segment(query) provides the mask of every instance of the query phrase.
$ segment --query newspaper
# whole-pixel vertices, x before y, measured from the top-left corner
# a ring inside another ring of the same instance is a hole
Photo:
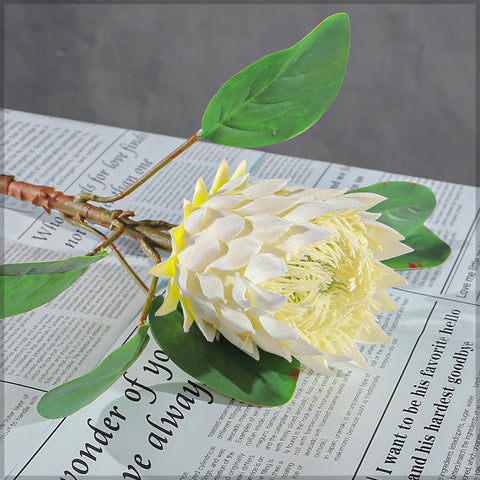
[[[138,217],[180,222],[182,215],[182,199],[191,197],[196,179],[201,175],[208,186],[220,161],[226,158],[233,169],[245,158],[252,178],[291,177],[291,183],[320,188],[356,188],[387,180],[405,180],[427,184],[437,195],[437,208],[426,225],[452,246],[452,255],[440,268],[404,272],[409,285],[389,290],[400,310],[379,315],[379,323],[393,341],[388,345],[363,345],[361,349],[371,370],[334,366],[335,376],[325,377],[302,368],[295,397],[283,407],[267,408],[246,405],[215,392],[182,372],[153,341],[126,374],[96,401],[68,418],[48,421],[36,413],[36,402],[51,388],[92,369],[106,354],[132,336],[145,296],[113,256],[92,265],[73,286],[50,303],[36,310],[4,320],[2,374],[4,408],[1,435],[4,478],[88,479],[93,478],[154,479],[271,479],[330,478],[367,479],[393,478],[480,479],[476,456],[479,444],[477,422],[479,407],[476,392],[480,377],[475,361],[477,289],[476,280],[480,263],[478,236],[479,212],[476,188],[323,162],[198,142],[132,195],[108,207],[134,209]],[[88,191],[105,196],[120,192],[184,140],[177,138],[14,111],[4,111],[5,172],[25,181],[50,185],[70,194]],[[48,260],[84,254],[99,243],[95,237],[40,209],[11,198],[3,198],[4,248],[2,263]],[[133,239],[121,241],[118,246],[146,281],[149,264]]]

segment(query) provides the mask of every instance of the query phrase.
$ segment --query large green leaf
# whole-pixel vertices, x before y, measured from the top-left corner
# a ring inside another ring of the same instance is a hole
[[[434,210],[436,203],[436,199],[434,193],[427,187],[423,185],[409,182],[393,181],[388,181],[350,191],[353,192],[369,192],[378,194],[388,198],[368,210],[371,212],[382,213],[379,221],[393,228],[406,237],[422,226]]]
[[[178,309],[164,316],[157,317],[155,313],[164,299],[160,296],[154,299],[150,311],[150,324],[154,338],[167,355],[184,371],[208,386],[229,396],[247,403],[265,406],[277,406],[288,402],[295,390],[300,368],[300,364],[295,358],[291,363],[281,357],[261,351],[259,361],[253,359],[223,338],[218,341],[208,342],[194,323],[187,334],[183,330],[183,316]]]
[[[111,353],[92,371],[55,388],[46,393],[41,399],[37,406],[38,412],[46,418],[59,418],[71,415],[93,401],[115,383],[140,355],[149,341],[148,330],[150,326],[144,325],[139,327],[136,335],[123,345]]]
[[[3,302],[0,312],[0,318],[12,316],[38,307],[50,301],[72,285],[87,269],[89,265],[107,256],[107,252],[103,251],[94,255],[80,256],[57,261],[12,264],[0,265],[0,290]]]
[[[288,139],[304,131],[319,119],[336,97],[342,83],[348,59],[350,43],[350,27],[347,13],[339,13],[327,18],[303,39],[288,49],[271,54],[252,64],[234,76],[223,85],[209,103],[202,119],[202,138],[221,144],[242,147],[258,147],[280,142]]]
[[[413,252],[381,262],[392,268],[397,269],[414,269],[431,267],[435,267],[445,262],[451,253],[451,248],[426,227],[422,226],[407,236],[403,242],[413,248]]]

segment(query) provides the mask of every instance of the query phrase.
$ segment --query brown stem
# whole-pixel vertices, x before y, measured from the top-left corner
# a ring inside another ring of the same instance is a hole
[[[111,211],[101,207],[92,205],[86,202],[77,202],[74,197],[55,190],[51,187],[36,185],[24,182],[15,181],[13,176],[0,174],[0,194],[12,196],[18,199],[44,208],[48,214],[55,210],[80,222],[87,221],[106,228],[111,228],[116,219],[128,218],[134,215],[132,211],[115,210]],[[170,235],[166,232],[151,226],[129,220],[128,222],[124,222],[124,229],[123,234],[140,241],[146,237],[157,247],[167,250],[171,250],[171,244]]]

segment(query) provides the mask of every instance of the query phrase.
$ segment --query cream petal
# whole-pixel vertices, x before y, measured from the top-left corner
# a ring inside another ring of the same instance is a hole
[[[377,288],[389,288],[397,286],[405,285],[409,282],[402,276],[389,267],[379,262],[378,262],[376,266],[381,273],[381,277],[376,283]]]
[[[392,343],[391,339],[388,336],[373,319],[372,320],[364,322],[363,326],[357,333],[354,340],[358,343],[375,344],[388,344]]]
[[[256,284],[260,283],[275,277],[282,275],[287,272],[287,268],[283,259],[269,253],[261,254],[256,256],[251,260],[246,269],[244,275],[247,279]]]
[[[220,328],[219,330],[222,335],[231,343],[250,356],[258,360],[259,358],[259,354],[258,350],[256,346],[251,339],[245,339],[233,332],[228,329]]]
[[[252,304],[250,300],[246,298],[246,285],[242,278],[236,272],[234,284],[232,290],[232,297],[234,301],[240,308],[245,310],[250,308]]]
[[[210,194],[215,193],[219,190],[219,188],[229,181],[229,170],[228,163],[224,159],[220,164],[218,168],[213,182],[210,190]]]
[[[375,291],[371,299],[378,303],[378,307],[376,307],[374,313],[381,313],[390,311],[394,311],[398,310],[398,306],[386,291],[382,289]]]
[[[345,209],[362,210],[367,208],[364,203],[356,199],[352,198],[348,198],[346,194],[345,196],[330,199],[327,201],[331,204],[336,206],[340,209]]]
[[[194,234],[198,233],[207,213],[207,208],[201,207],[191,212],[191,213],[188,217],[184,222],[184,226],[186,231],[190,234]]]
[[[205,184],[202,178],[200,177],[197,181],[195,187],[193,198],[193,204],[198,207],[204,203],[208,196],[208,192],[206,188]]]
[[[178,253],[178,262],[180,263],[190,270],[196,272],[200,272],[207,266],[214,261],[220,252],[220,244],[214,237],[198,234],[186,238],[183,250]]]
[[[350,199],[354,199],[366,205],[367,209],[370,208],[387,199],[387,198],[377,194],[369,192],[357,192],[353,193],[346,193],[345,197]]]
[[[332,211],[340,210],[340,207],[329,203],[324,201],[315,201],[311,202],[308,202],[301,204],[295,208],[282,218],[285,220],[290,221],[297,223],[304,223],[317,217],[323,215]]]
[[[292,353],[302,364],[316,372],[317,372],[323,375],[329,376],[333,376],[335,374],[328,367],[327,361],[322,357],[311,356],[299,354],[292,352]]]
[[[404,236],[392,228],[386,225],[376,221],[364,220],[364,224],[368,227],[367,236],[371,239],[378,244],[388,243],[403,240]]]
[[[182,308],[184,317],[183,328],[184,332],[188,332],[191,326],[194,322],[194,318],[191,312],[189,304],[189,301],[185,299],[180,299],[180,301]]]
[[[182,265],[178,264],[174,267],[176,267],[176,279],[177,285],[180,291],[181,296],[187,298],[191,295],[190,289],[187,285],[189,282],[189,275],[191,272],[186,268]]]
[[[327,239],[333,234],[325,229],[314,224],[305,224],[303,225],[296,225],[289,230],[285,235],[278,240],[277,246],[286,252],[294,252],[303,247]]]
[[[310,356],[323,356],[322,352],[316,348],[306,340],[300,337],[296,339],[288,340],[284,340],[284,344],[289,348],[294,356],[300,354]]]
[[[297,203],[297,199],[281,196],[276,196],[272,196],[257,198],[236,209],[239,212],[249,214],[270,213],[268,214],[276,215],[289,209]]]
[[[204,336],[209,342],[213,342],[217,333],[217,329],[212,325],[210,323],[206,322],[199,318],[195,318],[195,322],[200,330]]]
[[[411,247],[399,242],[391,242],[393,243],[383,244],[382,246],[382,250],[372,249],[374,259],[379,260],[379,261],[399,256],[414,251]]]
[[[213,196],[206,201],[203,205],[204,206],[215,210],[220,211],[224,210],[229,211],[231,210],[245,201],[244,197],[237,195],[222,195],[224,196],[218,195],[220,196]]]
[[[237,333],[247,332],[248,333],[255,333],[253,328],[250,320],[247,315],[234,308],[219,303],[220,317],[219,321],[222,326],[227,328]]]
[[[287,186],[285,190],[290,191],[289,196],[300,198],[312,199],[321,200],[326,200],[343,195],[348,189],[322,189],[305,187],[291,186],[292,187]]]
[[[281,307],[286,300],[285,296],[275,293],[271,291],[258,286],[247,280],[247,296],[251,298],[254,305],[260,309],[267,311],[275,312]]]
[[[267,333],[273,337],[279,340],[294,340],[299,338],[298,333],[292,328],[272,315],[266,313],[262,313],[258,315],[258,320]]]
[[[254,340],[257,344],[259,348],[265,351],[282,357],[291,362],[292,358],[290,352],[287,350],[285,348],[280,341],[272,337],[266,332],[262,330],[256,330],[254,336]]]
[[[214,323],[218,321],[218,315],[217,311],[215,307],[211,302],[207,301],[201,300],[197,297],[189,299],[191,312],[196,322],[200,318],[208,322]]]
[[[247,172],[247,164],[246,159],[243,159],[239,164],[236,169],[232,176],[231,175],[231,180],[232,180],[245,175]]]
[[[225,302],[225,298],[224,287],[222,280],[215,275],[207,273],[197,273],[196,276],[199,282],[203,295],[209,300],[213,302],[221,301]]]
[[[171,312],[176,309],[178,302],[180,299],[180,292],[178,287],[173,278],[168,283],[164,297],[164,301],[159,309],[154,313],[158,316],[162,316],[167,314]]]
[[[254,238],[246,237],[238,238],[232,241],[228,245],[228,250],[226,254],[218,258],[213,262],[211,263],[210,268],[215,268],[221,270],[227,270],[234,271],[248,264],[252,258],[256,255],[262,246],[262,242]]]
[[[352,358],[351,362],[356,365],[364,369],[365,370],[369,371],[370,369],[364,358],[356,346],[357,345],[351,345],[351,350],[347,352],[347,355]]]
[[[276,216],[268,214],[256,214],[256,215],[244,217],[252,224],[252,230],[251,235],[266,243],[271,243],[287,232],[290,227],[293,226],[293,223]]]
[[[239,177],[233,178],[221,187],[217,192],[217,194],[222,194],[222,195],[238,188],[244,187],[244,185],[248,183],[249,175],[250,174],[246,174],[244,175]]]
[[[260,180],[251,184],[240,192],[243,195],[248,198],[252,198],[264,197],[273,194],[284,187],[289,181],[289,179],[268,179],[264,180]]]
[[[205,228],[204,233],[212,236],[226,243],[230,242],[242,232],[245,227],[245,221],[240,215],[234,214],[226,214],[218,212],[216,216],[207,228]]]

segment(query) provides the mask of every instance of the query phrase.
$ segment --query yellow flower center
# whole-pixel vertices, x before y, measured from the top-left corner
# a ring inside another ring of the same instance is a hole
[[[376,282],[382,275],[377,261],[373,257],[365,232],[365,228],[361,218],[356,210],[345,210],[341,212],[331,212],[316,218],[313,222],[329,231],[333,234],[326,240],[307,246],[290,255],[286,262],[288,273],[265,282],[261,286],[287,297],[287,301],[274,315],[296,330],[309,342],[323,352],[342,355],[350,351],[352,345],[365,320],[373,318],[371,311],[375,304],[371,297],[377,289]]]

